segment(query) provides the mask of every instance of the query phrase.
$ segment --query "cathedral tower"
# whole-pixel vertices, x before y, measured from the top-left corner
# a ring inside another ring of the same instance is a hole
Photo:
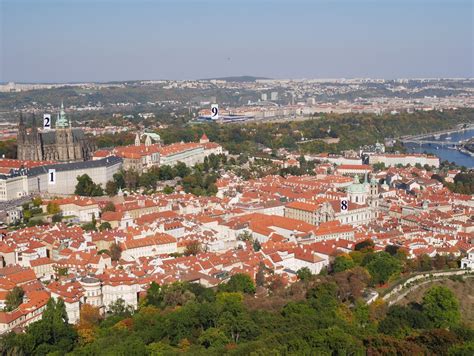
[[[91,159],[95,147],[85,136],[81,129],[73,129],[70,121],[66,116],[63,103],[62,103],[58,114],[54,129],[40,132],[37,126],[35,116],[33,116],[32,128],[30,133],[27,132],[25,123],[21,115],[18,128],[17,143],[18,144],[17,155],[18,159],[25,160],[46,160],[69,161],[77,161]]]

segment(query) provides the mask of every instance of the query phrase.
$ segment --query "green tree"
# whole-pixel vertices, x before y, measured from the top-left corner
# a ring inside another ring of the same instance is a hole
[[[83,174],[83,175],[77,177],[78,182],[75,189],[75,193],[76,195],[85,196],[99,196],[103,195],[103,191],[100,185],[95,184],[92,180],[87,174]]]
[[[224,346],[230,342],[230,340],[222,330],[218,328],[213,328],[211,327],[203,332],[199,337],[198,341],[202,345],[207,348],[219,348]]]
[[[427,329],[432,327],[431,321],[418,308],[396,305],[392,305],[389,309],[384,319],[378,324],[378,330],[383,333],[398,337],[405,337],[411,334],[414,329]]]
[[[174,188],[170,186],[169,187],[168,185],[163,188],[163,193],[166,194],[172,194],[174,192]]]
[[[224,291],[229,292],[240,292],[244,293],[251,294],[255,293],[255,285],[253,281],[248,274],[240,273],[232,275],[228,282],[222,287]]]
[[[360,242],[355,245],[355,249],[356,251],[367,250],[373,250],[373,249],[375,245],[373,241],[369,239],[370,240],[365,240]]]
[[[253,248],[255,252],[257,252],[261,250],[261,245],[260,243],[256,238],[252,245]]]
[[[39,207],[41,206],[43,202],[41,198],[42,197],[36,196],[38,197],[33,198],[32,202],[34,207]]]
[[[110,246],[109,250],[110,252],[110,256],[112,261],[119,261],[121,257],[122,250],[119,244],[115,242],[113,242]]]
[[[172,284],[164,285],[161,289],[162,299],[162,307],[168,307],[183,306],[190,302],[195,300],[195,294],[189,290],[186,283],[176,282]]]
[[[108,307],[108,313],[113,316],[128,317],[132,315],[133,313],[133,308],[130,306],[126,305],[125,301],[121,298],[120,298],[111,303]]]
[[[247,241],[252,242],[253,240],[253,234],[246,230],[245,231],[241,233],[237,236],[237,240],[242,241]]]
[[[200,242],[198,241],[191,241],[191,242],[187,244],[184,252],[185,256],[196,255],[202,251],[202,247]]]
[[[138,188],[139,182],[140,177],[138,172],[132,169],[131,169],[124,172],[124,183],[126,187],[130,190],[134,190]]]
[[[52,217],[52,222],[54,223],[58,223],[62,221],[63,217],[61,213],[57,213],[59,214],[54,214]]]
[[[47,213],[52,215],[57,214],[59,214],[61,211],[58,203],[54,202],[49,202],[47,205]]]
[[[108,211],[115,212],[116,210],[115,204],[113,202],[109,201],[110,202],[107,202],[105,206],[102,208],[101,212],[103,213]]]
[[[345,271],[345,270],[353,268],[355,265],[354,261],[352,259],[349,255],[339,255],[338,257],[337,255],[333,263],[332,268],[334,273]]]
[[[409,337],[408,340],[418,344],[422,347],[426,347],[429,351],[429,354],[436,355],[447,355],[450,347],[461,342],[460,338],[456,336],[453,332],[443,329],[434,329],[432,330],[428,330],[423,332],[419,335],[413,337]]]
[[[162,181],[170,180],[176,177],[175,176],[173,169],[168,165],[164,165],[160,167],[159,174],[159,179]]]
[[[385,252],[389,253],[390,255],[395,256],[400,248],[400,246],[394,245],[387,245],[385,248]]]
[[[308,281],[311,279],[312,275],[312,274],[309,268],[307,267],[302,267],[297,271],[297,275],[300,280],[304,281]]]
[[[23,301],[24,294],[25,294],[23,289],[19,286],[15,286],[12,290],[7,293],[5,303],[5,311],[11,311],[17,308]]]
[[[119,189],[115,181],[111,180],[112,181],[107,181],[105,188],[105,193],[110,197],[115,196],[117,193]]]
[[[110,230],[112,227],[110,223],[108,222],[104,222],[99,225],[99,231],[101,231]]]
[[[176,173],[176,175],[182,178],[183,178],[191,173],[191,169],[190,168],[186,166],[186,164],[182,162],[178,162],[175,167]]]
[[[381,284],[385,283],[393,276],[400,272],[402,267],[401,262],[397,259],[393,257],[387,252],[380,252],[373,255],[369,263],[368,262],[366,267],[371,275],[373,283]]]
[[[97,223],[95,216],[96,215],[92,215],[91,222],[87,223],[83,225],[82,224],[82,229],[86,231],[97,231],[96,225]]]
[[[373,168],[375,172],[377,172],[382,171],[386,169],[385,164],[382,162],[378,163],[376,163],[372,165]]]
[[[28,342],[18,346],[27,354],[49,354],[47,353],[63,354],[72,350],[77,339],[77,334],[73,326],[68,324],[68,319],[64,301],[61,299],[56,300],[50,299],[47,304],[46,308],[43,313],[42,319],[29,325],[26,330]]]
[[[256,285],[259,286],[263,286],[265,283],[265,272],[266,268],[264,263],[260,261],[258,270],[256,274]]]
[[[309,290],[307,294],[308,301],[311,306],[319,312],[328,313],[325,315],[329,316],[333,315],[338,305],[337,294],[337,284],[329,282],[325,282],[315,286],[315,287]]]
[[[443,328],[453,326],[459,323],[461,317],[459,307],[459,302],[452,291],[448,288],[443,286],[434,286],[425,293],[423,300],[423,304],[422,302],[423,311],[427,317],[431,320],[436,327]]]
[[[162,306],[161,305],[163,300],[163,296],[161,292],[161,288],[160,285],[155,282],[152,282],[149,287],[146,293],[145,302],[144,300],[145,305],[150,305],[158,307]]]
[[[120,171],[120,172],[114,174],[113,177],[113,181],[117,190],[117,192],[119,188],[123,189],[126,187],[125,180],[125,175],[124,171]]]

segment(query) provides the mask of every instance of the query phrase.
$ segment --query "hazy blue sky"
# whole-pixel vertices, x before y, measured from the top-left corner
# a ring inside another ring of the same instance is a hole
[[[210,0],[206,1],[190,0],[147,1],[141,0],[0,0],[1,41],[0,64],[0,81],[46,82],[71,81],[100,81],[142,79],[191,79],[245,74],[278,78],[395,77],[474,77],[474,0],[438,0],[316,1]]]

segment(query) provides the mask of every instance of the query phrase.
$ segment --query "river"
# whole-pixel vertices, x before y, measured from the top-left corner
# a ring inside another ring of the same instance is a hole
[[[415,143],[407,143],[404,145],[408,150],[408,152],[412,152],[421,153],[425,152],[437,155],[441,161],[447,160],[450,162],[454,162],[460,166],[465,166],[469,168],[474,168],[474,157],[454,149],[449,149],[444,142],[448,141],[453,142],[457,142],[469,139],[474,137],[474,129],[466,130],[449,134],[445,134],[438,137],[430,137],[426,140],[431,140],[438,141],[440,145],[434,144],[424,144],[420,145]]]

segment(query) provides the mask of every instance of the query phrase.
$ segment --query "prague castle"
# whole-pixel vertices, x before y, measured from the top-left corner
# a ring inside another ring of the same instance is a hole
[[[61,104],[61,109],[55,124],[55,129],[41,132],[38,129],[35,117],[33,119],[31,132],[27,133],[26,126],[21,115],[20,120],[17,141],[18,148],[16,157],[20,160],[31,160],[40,161],[42,160],[67,162],[72,161],[84,161],[90,159],[95,149],[94,145],[84,136],[84,132],[80,129],[72,128],[71,122],[67,119],[63,104]]]

